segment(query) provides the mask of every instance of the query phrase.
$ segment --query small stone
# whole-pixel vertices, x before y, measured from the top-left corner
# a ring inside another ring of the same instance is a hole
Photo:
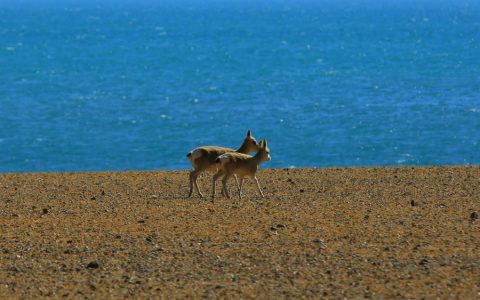
[[[87,268],[92,269],[100,268],[99,267],[99,263],[97,261],[94,261],[90,262],[87,266]]]
[[[21,272],[21,269],[16,266],[14,266],[10,269],[14,272]]]
[[[300,193],[304,193],[306,191],[304,189],[300,189]]]
[[[421,259],[419,263],[419,264],[423,266],[428,264],[429,263],[428,259],[424,257],[424,258]]]
[[[279,228],[284,228],[287,227],[283,224],[277,224],[276,227]]]
[[[318,238],[314,238],[316,239],[313,239],[313,242],[319,247],[318,249],[319,251],[322,250],[326,249],[327,247],[325,243],[322,239]]]
[[[46,208],[45,207],[42,211],[43,214],[48,214],[49,210]]]
[[[471,222],[475,222],[479,217],[477,212],[472,212],[470,215],[470,220]]]

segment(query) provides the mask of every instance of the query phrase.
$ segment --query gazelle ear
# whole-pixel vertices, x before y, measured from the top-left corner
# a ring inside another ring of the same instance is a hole
[[[247,137],[251,137],[251,132],[249,128],[247,132]]]
[[[264,149],[265,148],[269,147],[267,145],[267,141],[265,138],[263,145]]]
[[[259,145],[262,149],[264,146],[264,140],[263,139],[259,142]]]

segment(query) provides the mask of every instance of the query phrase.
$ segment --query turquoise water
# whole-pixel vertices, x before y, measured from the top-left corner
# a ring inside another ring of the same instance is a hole
[[[0,5],[0,172],[126,170],[137,169],[185,169],[190,167],[185,155],[192,148],[201,145],[239,146],[248,127],[256,138],[268,138],[272,159],[263,167],[480,164],[480,1],[265,1],[146,1],[17,1],[1,0]]]

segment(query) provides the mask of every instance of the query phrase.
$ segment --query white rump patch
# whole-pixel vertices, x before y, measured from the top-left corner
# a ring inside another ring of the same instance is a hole
[[[195,149],[191,151],[191,156],[192,160],[194,160],[202,156],[202,151],[199,149]]]
[[[190,156],[188,158],[193,168],[196,168],[195,160],[198,158],[202,156],[202,151],[199,149],[195,149],[190,152]]]
[[[220,160],[220,164],[223,165],[229,161],[230,159],[228,155],[224,154],[221,155],[217,158]]]

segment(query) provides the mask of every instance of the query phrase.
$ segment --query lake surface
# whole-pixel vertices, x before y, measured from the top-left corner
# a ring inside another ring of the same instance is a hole
[[[262,167],[295,167],[480,164],[480,1],[261,1],[120,1],[19,1],[1,0],[0,5],[0,172],[184,169],[191,168],[185,154],[197,145],[239,146],[248,128],[257,139],[268,138],[272,159]]]

